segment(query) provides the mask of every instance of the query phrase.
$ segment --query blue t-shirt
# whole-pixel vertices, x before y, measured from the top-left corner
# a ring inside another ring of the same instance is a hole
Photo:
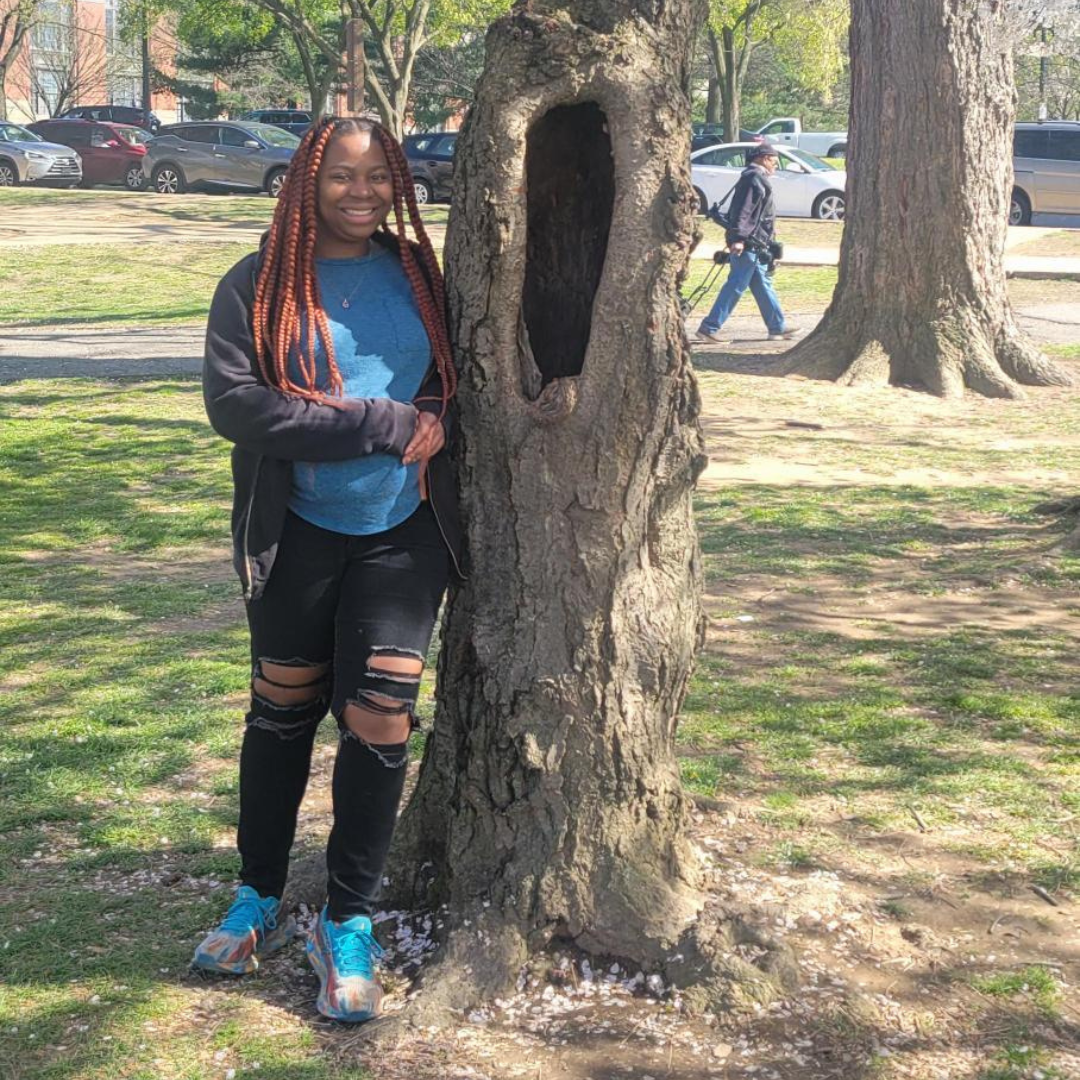
[[[375,243],[366,257],[346,259],[316,259],[316,272],[346,398],[387,398],[409,403],[416,396],[430,366],[432,351],[412,290],[396,255]],[[396,454],[378,453],[335,462],[294,462],[290,509],[302,518],[325,529],[349,535],[368,535],[391,529],[411,516],[420,505],[419,463],[406,467]],[[319,346],[316,355],[317,385],[326,387],[327,369],[324,350]],[[295,357],[291,360],[291,378],[301,385],[303,381]]]

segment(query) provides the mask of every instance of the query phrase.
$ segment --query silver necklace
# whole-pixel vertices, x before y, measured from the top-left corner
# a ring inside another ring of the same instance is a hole
[[[349,309],[351,300],[362,283],[361,277],[346,296],[342,296],[337,290],[332,287],[328,286],[330,292],[335,294],[340,300],[340,304],[343,309]],[[379,257],[383,253],[380,251],[372,251],[368,259],[369,261]]]
[[[348,296],[343,296],[330,286],[329,291],[333,293],[340,298],[340,306],[344,309],[350,309],[350,301],[359,287],[360,283],[359,281],[347,295]]]

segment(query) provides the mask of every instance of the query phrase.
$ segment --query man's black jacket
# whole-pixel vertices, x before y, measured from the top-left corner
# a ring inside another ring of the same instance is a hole
[[[414,432],[417,410],[440,413],[441,380],[433,365],[413,405],[388,399],[343,399],[337,407],[287,396],[264,381],[256,363],[252,327],[252,304],[261,253],[253,253],[234,266],[218,284],[208,320],[203,371],[204,404],[212,427],[234,445],[232,453],[234,496],[232,523],[234,565],[242,581],[245,599],[257,599],[262,593],[273,567],[291,493],[293,461],[338,461],[383,451],[401,457]],[[428,493],[438,524],[459,573],[461,535],[457,509],[457,491],[447,447],[427,464]],[[451,429],[449,413],[443,420],[449,444]],[[379,233],[374,239],[397,252]]]
[[[751,164],[742,173],[732,194],[728,217],[731,224],[726,231],[726,239],[729,245],[736,242],[742,242],[752,249],[760,251],[766,248],[775,236],[775,215],[772,189],[768,173],[760,165]]]

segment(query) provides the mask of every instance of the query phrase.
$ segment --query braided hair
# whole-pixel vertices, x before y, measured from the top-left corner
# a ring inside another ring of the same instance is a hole
[[[343,394],[343,382],[336,362],[328,320],[322,304],[315,267],[315,250],[318,232],[318,175],[329,142],[346,133],[371,132],[383,148],[393,183],[393,229],[386,220],[380,229],[396,238],[400,260],[418,306],[420,316],[432,346],[435,364],[441,380],[441,398],[443,413],[456,390],[457,379],[449,345],[445,291],[441,270],[420,216],[405,154],[397,140],[381,125],[373,120],[325,117],[307,131],[292,158],[275,211],[256,284],[253,308],[253,334],[258,367],[265,381],[286,394],[333,405]],[[328,368],[328,387],[320,390],[316,382],[316,344],[322,344]],[[292,381],[289,358],[295,357],[302,382]],[[408,239],[405,224],[406,212],[416,240]]]

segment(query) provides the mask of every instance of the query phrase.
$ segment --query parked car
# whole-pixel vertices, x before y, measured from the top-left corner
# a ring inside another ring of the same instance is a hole
[[[203,121],[163,126],[148,146],[143,170],[153,190],[162,194],[177,194],[192,188],[216,190],[264,190],[275,198],[280,193],[289,162],[300,140],[295,135],[275,126],[253,122]]]
[[[68,146],[51,143],[23,126],[0,121],[0,187],[31,183],[53,186],[73,187],[82,180],[82,167],[79,155]]]
[[[451,195],[453,172],[453,159],[458,132],[435,132],[405,136],[402,143],[413,177],[416,202],[422,205],[438,200],[448,201]]]
[[[70,147],[77,152],[82,161],[82,173],[81,186],[88,188],[96,184],[115,185],[122,184],[130,190],[139,190],[144,186],[143,163],[147,150],[136,133],[141,130],[130,126],[74,119],[38,121],[29,125],[30,130],[52,142]]]
[[[1010,225],[1029,225],[1032,213],[1080,214],[1080,121],[1045,121],[1041,123],[1019,123],[1014,128],[1014,186],[1011,198],[1009,221]]]
[[[82,105],[70,108],[59,114],[57,119],[80,119],[123,124],[140,127],[155,135],[161,126],[160,120],[152,111],[133,106],[105,105],[86,106]]]
[[[697,123],[692,126],[691,147],[691,152],[711,146],[722,144],[726,141],[723,123]],[[761,141],[762,137],[751,131],[739,128],[739,141]]]
[[[247,112],[238,119],[243,122],[258,122],[279,127],[300,137],[306,132],[313,122],[313,118],[310,112],[304,110],[288,109],[261,109]]]
[[[777,147],[779,164],[771,179],[777,216],[810,217],[826,220],[843,220],[845,208],[846,173],[812,155],[799,150]],[[732,190],[747,162],[747,152],[757,144],[751,141],[706,148],[691,155],[691,175],[701,214],[706,213],[709,207],[723,199]]]
[[[766,140],[775,145],[784,145],[817,155],[830,158],[846,158],[848,138],[847,132],[812,132],[804,131],[798,118],[786,117],[773,119],[754,132],[757,138]]]

